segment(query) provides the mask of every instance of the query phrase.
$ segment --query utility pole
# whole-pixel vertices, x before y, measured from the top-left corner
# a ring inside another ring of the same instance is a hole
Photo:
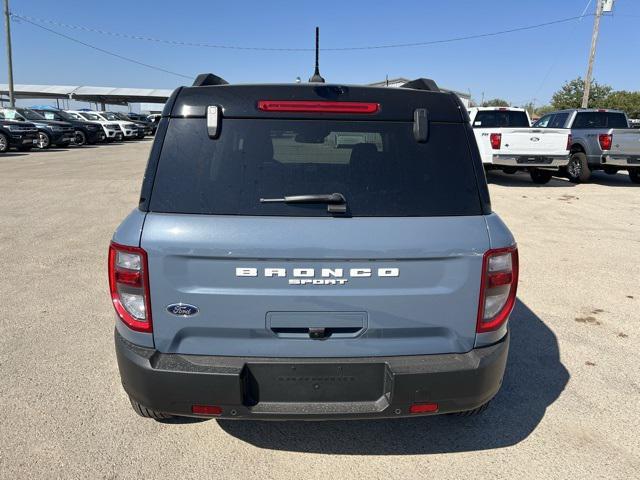
[[[596,0],[596,11],[593,28],[590,52],[587,73],[584,82],[584,90],[581,108],[588,108],[591,83],[597,43],[599,32],[600,20],[603,9],[603,0]]]
[[[7,60],[8,64],[8,75],[9,93],[10,105],[13,109],[15,106],[14,85],[13,80],[12,55],[11,41],[10,22],[10,18],[9,5],[8,0],[4,0],[5,31],[6,37]]]

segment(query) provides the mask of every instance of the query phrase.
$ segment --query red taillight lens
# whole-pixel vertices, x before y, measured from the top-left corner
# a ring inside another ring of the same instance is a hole
[[[501,327],[507,320],[515,304],[519,270],[517,246],[490,250],[485,253],[483,258],[482,275],[476,332],[480,333],[492,331]]]
[[[501,146],[501,134],[499,133],[494,133],[490,134],[490,141],[492,149],[498,150]]]
[[[276,112],[308,112],[358,114],[372,114],[378,112],[380,106],[378,103],[358,102],[315,101],[292,101],[284,100],[280,101],[270,100],[260,100],[258,103],[258,109],[263,111]]]
[[[110,291],[114,307],[121,320],[131,329],[142,332],[152,332],[152,326],[149,291],[147,253],[141,248],[120,245],[112,242],[109,249],[109,258],[108,263]]]
[[[192,405],[192,413],[202,415],[217,416],[222,414],[222,408],[218,406],[212,405]]]
[[[409,411],[411,414],[426,413],[434,413],[438,411],[439,407],[437,403],[417,403],[411,405]]]
[[[612,134],[600,134],[598,138],[599,139],[599,143],[603,151],[604,150],[610,150],[612,145]]]
[[[568,134],[568,139],[567,143],[566,150],[571,150],[572,144],[572,134]]]

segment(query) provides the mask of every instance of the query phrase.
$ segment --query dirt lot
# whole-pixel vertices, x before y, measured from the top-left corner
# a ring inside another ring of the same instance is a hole
[[[625,174],[596,176],[594,183],[575,186],[561,179],[544,186],[534,186],[526,175],[490,175],[493,206],[514,232],[521,248],[521,280],[518,305],[512,317],[512,347],[504,385],[491,408],[481,417],[468,419],[441,417],[391,421],[306,423],[205,422],[167,425],[135,416],[119,383],[113,347],[113,315],[107,291],[106,252],[112,231],[136,202],[150,141],[134,143],[0,156],[0,289],[4,313],[0,318],[0,478],[368,478],[638,478],[640,467],[640,255],[640,187],[630,183]]]

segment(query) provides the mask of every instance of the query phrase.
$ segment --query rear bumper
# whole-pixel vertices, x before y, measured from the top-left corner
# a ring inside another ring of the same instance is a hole
[[[614,166],[626,168],[632,168],[636,167],[640,168],[640,156],[614,155],[603,155],[602,160],[602,165],[610,166]]]
[[[282,358],[226,357],[166,354],[131,344],[116,331],[115,336],[116,353],[123,386],[128,395],[143,405],[157,411],[177,415],[192,416],[191,405],[214,405],[222,407],[222,414],[217,417],[273,420],[300,419],[314,420],[329,419],[384,418],[410,416],[409,407],[415,403],[438,403],[438,411],[429,414],[458,412],[476,408],[490,400],[500,389],[506,364],[509,344],[509,334],[495,344],[460,354],[388,357],[326,358]]]
[[[531,155],[498,154],[493,156],[493,165],[523,168],[535,167],[538,168],[552,168],[556,169],[567,165],[569,161],[569,155],[552,156],[546,155],[543,156]]]

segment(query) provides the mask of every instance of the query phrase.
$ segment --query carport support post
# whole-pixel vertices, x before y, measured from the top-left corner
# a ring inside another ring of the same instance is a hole
[[[14,85],[13,80],[12,55],[11,41],[10,24],[10,18],[9,5],[8,0],[4,0],[5,31],[6,37],[7,60],[8,64],[8,77],[9,93],[10,105],[13,109],[15,106]]]
[[[600,19],[602,14],[603,6],[603,0],[596,0],[596,11],[592,36],[589,60],[587,72],[584,82],[584,90],[581,108],[588,108],[588,106],[593,66],[595,58],[596,48],[599,32]]]

